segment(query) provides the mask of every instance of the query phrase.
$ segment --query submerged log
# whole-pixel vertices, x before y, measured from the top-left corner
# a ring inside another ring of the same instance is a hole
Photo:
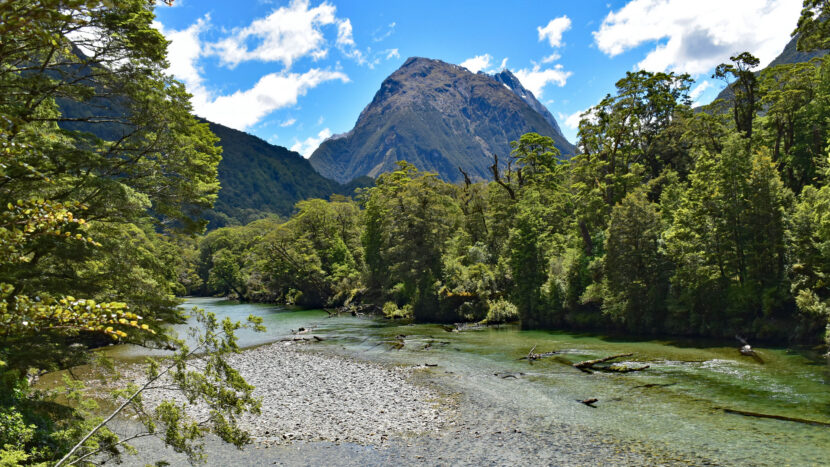
[[[596,365],[620,358],[632,356],[632,353],[626,353],[624,354],[619,354],[611,356],[593,360],[588,360],[579,362],[572,365],[573,367],[589,373],[596,368],[594,368]]]
[[[734,414],[751,417],[773,419],[793,422],[818,426],[825,426],[830,427],[830,423],[826,422],[783,416],[770,414],[766,414],[747,411],[725,408],[719,408],[726,413]]]

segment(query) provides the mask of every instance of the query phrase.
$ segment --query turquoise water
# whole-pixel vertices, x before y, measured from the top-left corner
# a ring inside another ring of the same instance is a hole
[[[281,339],[300,327],[313,328],[313,333],[327,339],[309,346],[369,360],[399,364],[438,365],[429,369],[434,379],[461,390],[501,400],[528,415],[545,422],[563,423],[600,432],[625,442],[657,446],[704,457],[725,464],[764,465],[827,465],[830,460],[830,427],[776,420],[754,418],[723,412],[724,408],[806,419],[830,424],[830,367],[826,358],[808,352],[764,348],[756,349],[764,363],[739,354],[736,344],[714,344],[701,341],[633,341],[559,332],[521,331],[511,326],[449,333],[443,326],[405,324],[374,318],[330,317],[324,311],[291,311],[272,306],[241,304],[214,299],[188,299],[186,306],[199,306],[218,315],[241,320],[252,314],[263,317],[267,333],[239,333],[241,346],[253,346]],[[585,374],[572,367],[572,363],[621,353],[634,353],[622,362],[651,366],[646,371],[623,374],[601,373]],[[536,353],[556,351],[557,355],[531,364],[522,359],[534,345]],[[120,345],[110,351],[118,357],[135,357],[147,351]],[[595,410],[576,401],[588,398],[598,398]]]

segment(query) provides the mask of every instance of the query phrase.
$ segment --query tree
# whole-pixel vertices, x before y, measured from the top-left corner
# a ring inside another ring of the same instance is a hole
[[[174,233],[196,233],[204,226],[198,211],[211,205],[217,193],[216,167],[221,153],[207,127],[190,114],[189,96],[182,85],[165,74],[166,40],[153,26],[153,0],[24,0],[0,3],[0,150],[0,249],[0,320],[3,324],[0,348],[2,394],[0,412],[25,425],[20,444],[27,462],[75,461],[100,448],[114,455],[123,451],[126,442],[95,421],[72,381],[69,393],[79,405],[47,400],[42,393],[28,389],[27,376],[91,360],[88,346],[105,344],[114,339],[150,346],[167,346],[177,343],[164,325],[185,319],[174,298],[177,263],[170,261]],[[203,373],[186,372],[173,383],[193,398],[201,398],[217,410],[208,424],[184,426],[183,408],[168,404],[141,419],[150,432],[162,426],[170,435],[165,441],[186,452],[210,428],[227,442],[240,443],[246,439],[234,423],[239,411],[256,408],[249,390],[222,358],[234,348],[233,323],[218,323],[206,316],[207,333],[226,335],[206,348],[219,351]],[[3,457],[21,458],[16,451]]]
[[[795,330],[796,334],[807,338],[824,333],[825,342],[830,343],[830,287],[830,283],[827,279],[830,275],[830,185],[819,188],[808,186],[801,192],[801,198],[793,211],[790,231],[792,258],[791,273],[792,281],[792,291],[802,318],[799,328]]]
[[[440,181],[434,173],[421,173],[410,164],[400,160],[398,170],[379,176],[375,186],[364,193],[364,205],[366,209],[367,225],[363,239],[370,284],[379,284],[382,294],[394,296],[399,305],[412,304],[415,319],[419,321],[452,321],[455,317],[441,314],[438,293],[443,280],[442,261],[449,240],[459,227],[462,213],[454,197],[458,188]]]
[[[724,80],[734,93],[733,106],[733,113],[736,129],[748,139],[752,139],[753,121],[759,106],[760,98],[756,73],[752,70],[760,65],[760,60],[755,57],[748,52],[729,57],[733,64],[721,64],[717,66],[712,77]],[[729,81],[734,78],[734,83]]]
[[[622,322],[627,329],[634,332],[654,332],[662,329],[669,283],[670,266],[662,250],[662,228],[661,217],[655,205],[648,200],[646,191],[641,189],[628,194],[612,211],[606,237],[604,268],[606,297],[603,302],[603,311],[616,321]]]
[[[804,0],[803,4],[803,8],[796,28],[791,35],[795,36],[798,35],[797,49],[804,52],[815,50],[826,49],[830,48],[830,25],[826,20],[830,15],[830,3],[826,0]]]
[[[666,250],[677,268],[672,280],[679,301],[676,310],[683,316],[682,332],[717,333],[728,336],[735,332],[754,332],[774,336],[780,329],[762,327],[762,321],[776,317],[776,313],[787,309],[783,304],[782,291],[786,286],[784,237],[785,225],[784,213],[791,200],[791,194],[783,185],[767,152],[752,153],[743,138],[733,135],[726,143],[721,154],[703,152],[699,155],[687,189],[673,217],[673,223],[666,234]]]

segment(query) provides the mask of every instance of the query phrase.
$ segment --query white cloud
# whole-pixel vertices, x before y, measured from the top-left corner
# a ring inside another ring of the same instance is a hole
[[[296,119],[294,118],[290,118],[280,123],[280,127],[289,127],[295,124],[296,123]]]
[[[323,124],[324,120],[324,117],[321,115],[318,119],[317,124],[318,126]]]
[[[394,58],[400,58],[399,50],[396,48],[392,49],[387,49],[386,52],[386,59],[388,60]]]
[[[693,89],[690,91],[689,96],[695,102],[705,91],[713,86],[711,82],[707,80],[705,80],[699,84]]]
[[[552,68],[543,69],[537,64],[531,69],[522,69],[514,72],[515,76],[519,79],[523,86],[531,91],[537,98],[541,98],[544,87],[551,83],[555,84],[561,88],[566,84],[567,80],[573,73],[569,71],[564,71],[562,65],[558,64]]]
[[[348,83],[349,77],[342,72],[316,68],[310,69],[302,73],[290,72],[288,68],[291,62],[296,56],[291,54],[301,49],[295,47],[293,52],[280,55],[273,50],[262,55],[270,57],[282,56],[287,67],[283,71],[263,75],[254,86],[246,90],[238,90],[229,94],[219,94],[208,88],[198,61],[216,51],[202,41],[200,35],[210,27],[210,16],[205,16],[189,27],[180,31],[168,30],[158,21],[153,25],[171,41],[168,51],[170,65],[169,72],[185,83],[188,91],[193,95],[192,104],[195,113],[212,121],[241,130],[249,128],[257,123],[274,110],[297,104],[299,97],[304,95],[311,89],[327,81],[337,80]],[[280,8],[263,20],[254,21],[247,29],[260,30],[261,26],[254,27],[258,21],[266,21],[279,14],[291,16],[300,10],[308,12],[328,7],[326,3],[309,11],[307,2],[296,0],[287,8]],[[338,43],[347,46],[350,38],[350,23],[340,22],[349,26],[338,30]],[[318,48],[311,51],[311,55],[325,53],[325,48]],[[235,31],[231,38],[240,37],[240,31]],[[319,17],[321,13],[313,13],[310,17]],[[250,53],[259,53],[261,46]],[[283,41],[288,36],[283,33]]]
[[[202,86],[203,80],[201,74],[202,70],[197,66],[198,59],[203,55],[204,51],[199,35],[208,29],[210,24],[210,16],[206,15],[184,30],[176,31],[167,31],[159,21],[154,22],[154,27],[160,31],[170,42],[168,49],[168,61],[170,65],[168,72],[185,83],[191,93],[198,87]]]
[[[384,40],[393,34],[396,26],[396,22],[391,22],[393,23],[388,24],[386,31],[381,34],[380,32],[382,28],[376,29],[374,33],[372,38],[373,42],[380,42]]]
[[[633,0],[619,10],[610,12],[605,18],[599,30],[593,33],[598,49],[612,57],[644,44],[653,43],[654,47],[637,67],[652,71],[674,71],[698,74],[707,72],[719,63],[728,61],[729,56],[746,50],[759,58],[762,66],[768,64],[781,50],[788,40],[800,13],[802,2],[793,0],[697,0],[693,6],[686,0]]]
[[[499,67],[500,70],[502,70],[506,69],[507,65],[508,58],[506,56],[502,61]]]
[[[550,21],[545,27],[537,27],[539,42],[547,39],[551,47],[560,47],[562,44],[562,34],[571,27],[571,21],[567,16],[563,15]]]
[[[591,108],[587,108],[589,109],[580,110],[568,115],[560,113],[558,114],[559,120],[563,122],[566,127],[577,131],[580,122],[586,112],[590,112]],[[586,115],[586,117],[590,118],[590,115]]]
[[[348,83],[349,79],[344,73],[337,71],[323,70],[314,68],[302,74],[285,72],[266,74],[252,88],[245,91],[237,91],[232,94],[219,96],[213,99],[208,95],[194,93],[193,103],[196,113],[210,120],[236,129],[243,130],[255,124],[274,110],[296,104],[299,96],[305,95],[307,91],[326,81],[337,80]]]
[[[316,137],[310,137],[302,141],[295,140],[295,142],[290,149],[301,154],[304,158],[309,158],[313,152],[317,149],[322,142],[332,136],[332,133],[329,128],[325,128],[319,132]]]
[[[491,64],[492,56],[488,54],[483,54],[468,59],[462,62],[459,66],[466,68],[473,73],[477,73],[479,71],[485,71],[489,68]]]
[[[351,23],[349,19],[344,19],[346,20],[339,21],[338,24],[337,44],[341,46],[354,46],[355,44],[353,37],[353,31]]]
[[[231,35],[219,41],[211,47],[211,52],[219,56],[223,64],[232,68],[244,61],[257,60],[266,62],[281,61],[287,69],[299,58],[308,55],[317,59],[325,57],[328,52],[322,26],[338,24],[338,45],[347,45],[351,37],[351,25],[348,19],[338,21],[335,15],[335,6],[325,2],[311,9],[308,0],[293,0],[288,6],[277,9],[267,16],[253,21],[249,26],[234,30]]]
[[[560,54],[554,52],[554,53],[543,58],[541,62],[544,64],[550,63],[555,61],[562,57],[561,56]]]

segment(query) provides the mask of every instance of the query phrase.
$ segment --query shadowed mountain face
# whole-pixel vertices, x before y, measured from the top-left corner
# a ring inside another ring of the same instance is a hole
[[[573,154],[573,147],[545,117],[520,97],[520,92],[486,74],[473,74],[463,67],[425,58],[410,58],[382,83],[372,102],[362,112],[355,126],[350,132],[325,141],[311,156],[310,162],[322,175],[342,183],[363,175],[374,177],[394,169],[397,160],[406,160],[421,169],[436,172],[445,180],[458,181],[462,179],[459,166],[475,179],[488,179],[494,153],[504,158],[510,153],[510,143],[529,131],[552,137],[563,154]],[[532,101],[538,103],[530,94]]]

